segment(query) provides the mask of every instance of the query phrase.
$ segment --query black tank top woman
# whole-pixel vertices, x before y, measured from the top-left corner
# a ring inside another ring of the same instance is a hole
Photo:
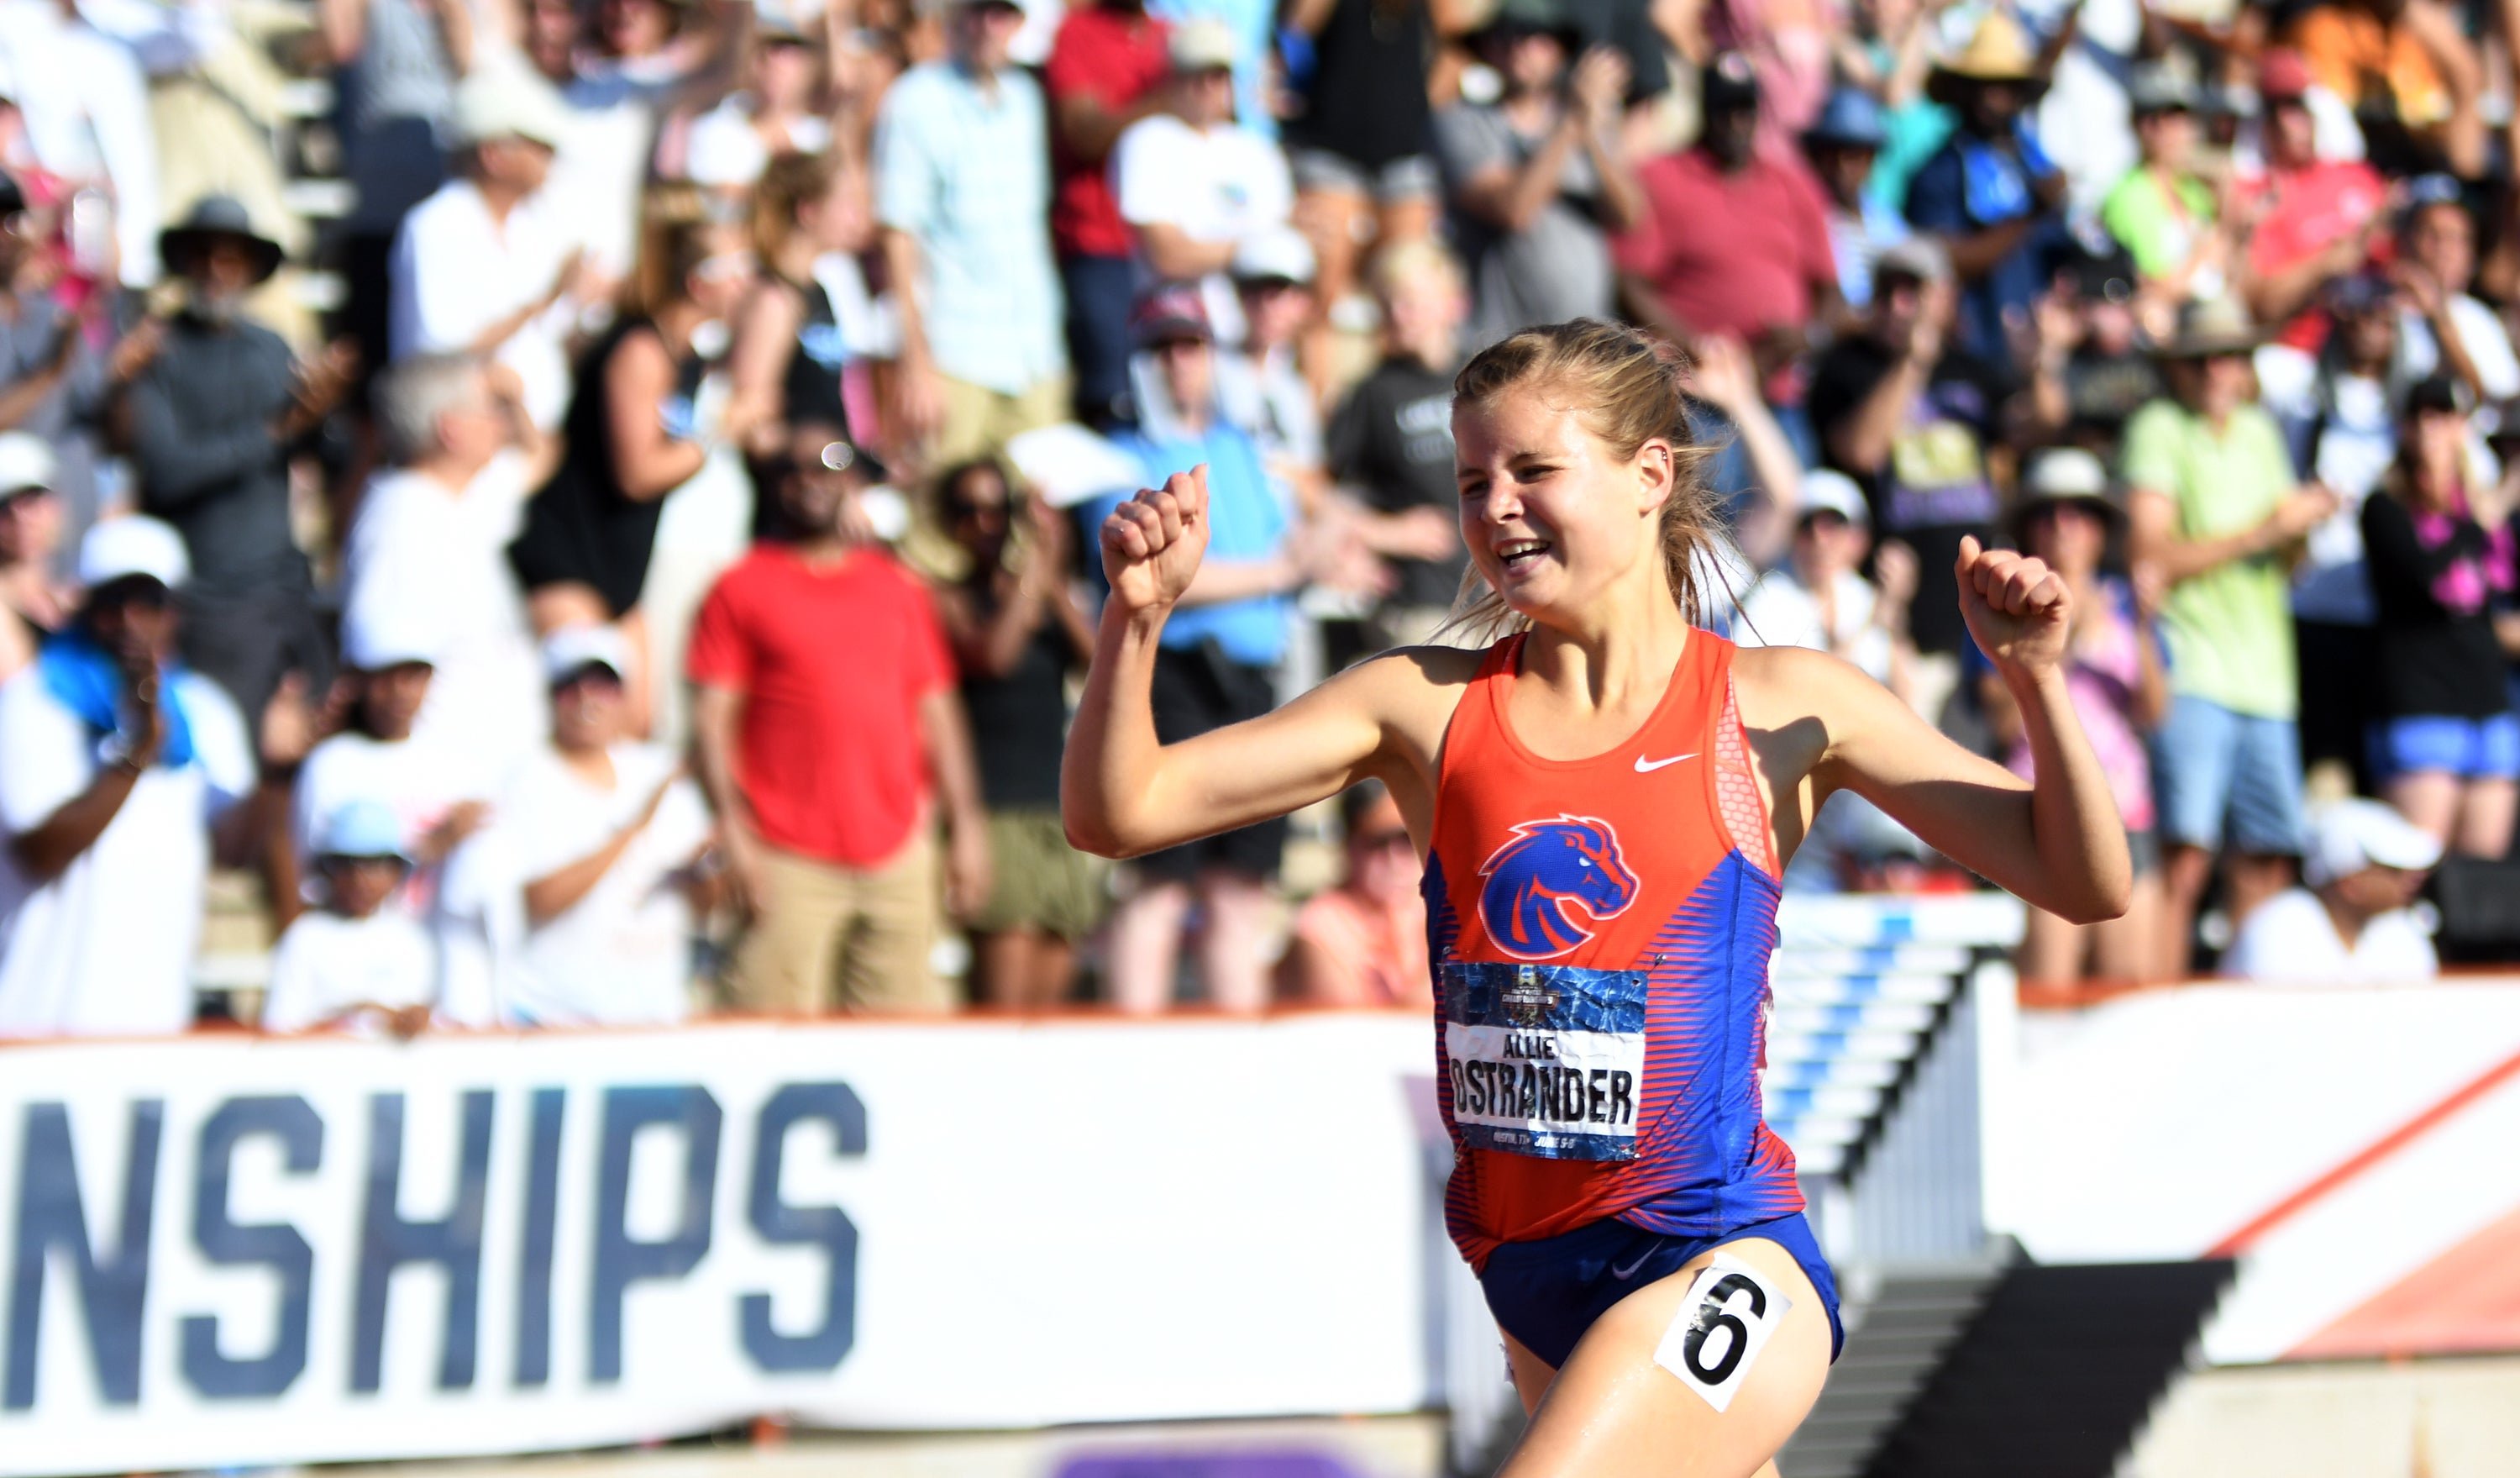
[[[641,315],[621,318],[587,351],[576,368],[574,394],[563,424],[564,457],[550,483],[527,503],[523,530],[510,548],[510,560],[527,591],[573,581],[593,587],[615,620],[636,606],[652,560],[664,498],[635,499],[623,489],[613,461],[612,413],[605,388],[613,359],[626,340],[640,331],[655,332],[653,321]],[[705,362],[687,350],[676,362],[675,392],[659,410],[671,432],[682,436],[692,424],[695,398],[705,373]]]

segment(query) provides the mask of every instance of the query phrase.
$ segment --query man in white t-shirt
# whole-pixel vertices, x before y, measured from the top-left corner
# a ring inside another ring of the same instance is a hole
[[[151,1035],[182,1032],[195,1017],[191,977],[216,823],[223,841],[238,845],[259,827],[255,755],[240,713],[219,685],[174,664],[177,617],[171,595],[189,574],[181,535],[156,519],[129,517],[98,523],[82,541],[77,574],[89,592],[78,620],[0,690],[0,1038],[59,1035]]]
[[[377,799],[394,811],[402,823],[404,854],[416,864],[387,906],[426,927],[436,941],[441,1015],[472,1025],[484,1022],[494,993],[497,896],[475,881],[477,873],[464,865],[465,844],[492,819],[490,801],[502,777],[500,757],[453,735],[418,732],[445,639],[446,613],[430,605],[382,603],[345,611],[341,633],[344,683],[350,689],[349,726],[314,747],[297,775],[292,834],[298,859],[313,858],[324,819],[352,799]],[[292,917],[312,897],[302,877],[288,889],[283,918]]]
[[[2275,895],[2248,915],[2220,966],[2224,975],[2260,982],[2316,985],[2341,985],[2423,981],[2438,975],[2439,961],[2427,928],[2410,906],[2443,850],[2440,842],[2380,802],[2358,798],[2331,803],[2312,816],[2311,843],[2303,861],[2304,884]]]
[[[1273,141],[1234,120],[1235,37],[1229,25],[1210,16],[1184,21],[1168,38],[1172,69],[1166,112],[1143,118],[1122,132],[1112,153],[1113,187],[1120,214],[1137,235],[1139,255],[1156,278],[1198,283],[1219,345],[1239,346],[1245,327],[1241,307],[1227,270],[1244,238],[1288,221],[1294,189],[1285,158]]]
[[[1216,355],[1216,386],[1220,415],[1251,437],[1271,474],[1284,483],[1306,506],[1312,506],[1326,485],[1326,440],[1318,400],[1296,361],[1302,332],[1314,317],[1316,257],[1308,239],[1290,225],[1253,232],[1239,241],[1229,268],[1246,327],[1242,348]]]
[[[430,353],[397,361],[376,384],[378,419],[393,466],[370,482],[345,546],[344,621],[369,627],[422,614],[443,619],[428,699],[417,723],[420,737],[460,745],[493,774],[534,753],[544,737],[545,705],[538,662],[523,598],[505,549],[518,533],[525,499],[550,474],[557,439],[538,431],[521,405],[521,383],[505,365],[487,366],[474,355]]]
[[[565,344],[577,320],[583,257],[570,250],[564,224],[551,218],[540,198],[554,155],[569,128],[568,113],[545,81],[516,67],[501,65],[478,69],[459,87],[455,105],[455,176],[405,216],[389,260],[391,355],[458,351],[488,355],[513,368],[523,383],[526,404],[538,426],[556,427],[566,408],[570,388]]]
[[[1822,468],[1803,474],[1801,505],[1787,560],[1763,574],[1743,595],[1733,627],[1733,641],[1744,646],[1801,646],[1839,655],[1905,697],[1906,659],[1912,655],[1905,633],[1905,606],[1912,587],[1913,558],[1885,549],[1881,562],[1892,580],[1885,591],[1858,572],[1870,543],[1868,502],[1859,487],[1844,474]]]
[[[296,776],[291,834],[299,858],[312,862],[325,819],[352,800],[374,799],[389,807],[402,821],[404,854],[416,863],[412,877],[396,895],[395,907],[416,918],[427,918],[434,902],[438,866],[488,819],[490,798],[499,779],[481,755],[451,737],[422,736],[417,721],[427,706],[443,641],[444,616],[431,608],[394,607],[346,612],[340,635],[348,700],[346,727],[316,745]]]
[[[623,694],[631,655],[617,631],[604,625],[556,631],[542,649],[551,696],[553,745],[520,770],[504,801],[496,840],[521,884],[524,931],[504,974],[503,1015],[518,1025],[663,1024],[681,1021],[687,1013],[697,901],[714,891],[700,866],[715,830],[700,792],[671,750],[626,738],[629,710]]]
[[[2469,294],[2476,263],[2475,225],[2460,198],[2460,185],[2450,176],[2437,174],[2416,179],[2408,188],[2412,197],[2400,232],[2402,254],[2393,270],[2403,294],[2397,365],[2392,366],[2391,381],[2402,389],[2437,372],[2464,380],[2480,401],[2499,401],[2520,393],[2520,359],[2498,312]]]
[[[1913,588],[1913,559],[1902,545],[1890,545],[1878,561],[1887,588],[1877,586],[1857,572],[1870,545],[1868,506],[1860,488],[1843,473],[1822,469],[1803,473],[1795,530],[1785,561],[1763,573],[1742,596],[1731,635],[1741,646],[1799,646],[1831,653],[1857,666],[1906,701],[1912,701],[1909,665],[1914,654],[1905,629],[1905,605]],[[1902,865],[1924,854],[1924,845],[1870,802],[1850,792],[1831,797],[1810,829],[1783,880],[1788,891],[1831,892],[1886,863]]]
[[[372,1035],[383,1030],[407,1039],[428,1026],[437,974],[431,940],[414,920],[388,903],[409,871],[398,816],[383,801],[362,797],[344,803],[324,820],[315,856],[323,906],[300,915],[287,927],[276,947],[260,1024],[265,1031],[289,1033],[335,1027]]]

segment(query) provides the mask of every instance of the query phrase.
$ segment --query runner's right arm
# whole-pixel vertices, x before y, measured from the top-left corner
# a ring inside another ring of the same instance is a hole
[[[1194,578],[1207,538],[1207,491],[1203,465],[1125,503],[1104,523],[1100,540],[1111,593],[1104,608],[1089,677],[1062,763],[1061,811],[1071,844],[1104,856],[1134,856],[1282,813],[1330,796],[1368,775],[1386,780],[1414,819],[1431,814],[1432,758],[1457,686],[1442,679],[1454,666],[1464,682],[1474,662],[1419,650],[1362,664],[1266,716],[1165,746],[1156,736],[1150,696],[1158,642],[1166,618]]]

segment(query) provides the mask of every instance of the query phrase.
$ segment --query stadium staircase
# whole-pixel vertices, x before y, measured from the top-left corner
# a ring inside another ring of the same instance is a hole
[[[2023,908],[2007,895],[1971,894],[1922,898],[1789,896],[1779,912],[1779,947],[1773,960],[1766,1112],[1771,1125],[1794,1149],[1816,1228],[1838,1275],[1846,1343],[1819,1404],[1778,1460],[1796,1478],[1858,1478],[1893,1432],[2002,1280],[2012,1250],[1983,1227],[1982,1124],[1984,1039],[2010,1035],[2011,975],[2005,957],[2022,933]]]
[[[2022,904],[2001,894],[1920,898],[1790,897],[1780,910],[1767,1081],[1769,1121],[1795,1150],[1817,1228],[1839,1275],[1847,1343],[1817,1407],[1778,1460],[1792,1478],[1903,1478],[1912,1474],[2106,1478],[2188,1355],[2230,1273],[2227,1264],[2041,1268],[1986,1224],[1985,1145],[2016,1059],[2009,953],[2023,927]]]

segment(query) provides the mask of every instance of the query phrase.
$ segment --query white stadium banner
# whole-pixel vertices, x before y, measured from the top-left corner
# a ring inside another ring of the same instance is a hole
[[[436,1038],[409,1043],[235,1038],[0,1048],[1,1476],[528,1451],[637,1442],[775,1413],[848,1428],[970,1428],[1192,1415],[1413,1410],[1436,1395],[1430,1321],[1441,1258],[1429,1026],[1416,1013],[1297,1016],[1273,1021],[731,1025],[653,1033]]]

